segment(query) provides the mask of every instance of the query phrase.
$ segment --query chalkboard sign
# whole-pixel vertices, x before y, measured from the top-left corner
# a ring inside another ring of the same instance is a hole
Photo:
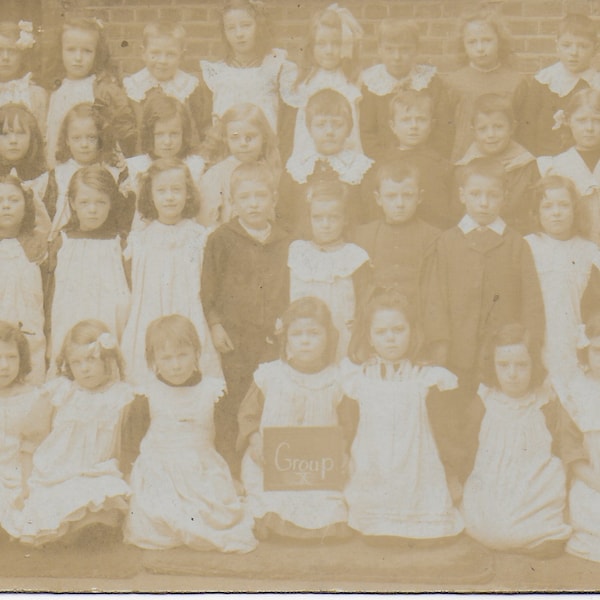
[[[342,469],[343,459],[343,439],[341,427],[265,427],[263,431],[264,479],[264,489],[269,491],[284,490],[341,490],[344,482]]]

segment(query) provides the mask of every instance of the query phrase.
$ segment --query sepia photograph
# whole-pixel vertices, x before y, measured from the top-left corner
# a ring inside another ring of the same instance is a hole
[[[0,0],[0,592],[512,592],[595,591],[600,584],[600,0]]]

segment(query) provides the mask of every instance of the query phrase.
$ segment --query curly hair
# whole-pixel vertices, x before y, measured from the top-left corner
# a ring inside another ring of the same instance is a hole
[[[0,341],[6,343],[15,343],[19,357],[19,368],[18,373],[14,382],[23,383],[24,379],[31,371],[31,364],[30,349],[26,337],[23,333],[20,328],[6,321],[0,321]]]
[[[580,196],[574,183],[570,178],[555,174],[551,174],[540,178],[533,188],[533,200],[531,208],[534,218],[537,223],[538,231],[542,230],[539,216],[540,206],[548,190],[554,190],[563,189],[567,191],[571,200],[574,218],[573,225],[573,234],[577,233],[578,216],[580,201]]]
[[[142,178],[142,182],[140,190],[138,209],[143,218],[150,220],[158,220],[158,212],[154,203],[153,198],[152,186],[154,178],[159,174],[172,170],[178,170],[183,172],[185,176],[186,190],[186,199],[181,218],[195,218],[199,210],[199,202],[198,193],[193,182],[190,171],[185,163],[179,159],[175,158],[162,158],[154,161]]]
[[[9,174],[9,175],[0,176],[0,184],[12,185],[22,193],[24,200],[24,216],[20,227],[19,234],[28,234],[33,232],[36,222],[36,210],[34,202],[34,196],[32,190],[24,187],[22,182],[18,177]]]

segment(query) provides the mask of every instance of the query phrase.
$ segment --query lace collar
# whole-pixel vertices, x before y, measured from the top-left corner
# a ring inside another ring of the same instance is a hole
[[[4,94],[17,95],[27,91],[31,83],[32,74],[30,72],[18,79],[15,79],[4,82],[0,82],[0,94]]]
[[[378,96],[384,96],[393,92],[397,89],[411,89],[417,91],[425,89],[428,87],[437,70],[435,66],[427,65],[415,65],[407,75],[401,79],[397,79],[389,73],[383,64],[377,64],[365,70],[362,75],[362,81],[367,89],[374,94]]]
[[[340,180],[345,183],[352,185],[358,185],[373,163],[373,160],[362,154],[351,150],[344,150],[336,155],[324,156],[316,152],[303,157],[292,155],[286,164],[287,171],[295,181],[301,184],[306,183],[309,176],[314,172],[318,161],[320,160],[328,164],[338,175]]]
[[[570,72],[560,61],[539,71],[534,78],[540,83],[547,86],[554,93],[561,97],[567,96],[576,86],[580,80],[584,81],[591,87],[595,89],[600,89],[600,73],[592,68],[577,74]]]
[[[161,82],[152,75],[146,67],[140,71],[124,79],[123,84],[128,96],[133,100],[137,102],[143,101],[149,91],[154,88],[159,88],[167,95],[175,98],[183,104],[199,84],[198,78],[184,71],[178,70],[173,78],[165,82]]]

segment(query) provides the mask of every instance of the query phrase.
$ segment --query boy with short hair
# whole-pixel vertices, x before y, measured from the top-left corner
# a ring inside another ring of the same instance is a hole
[[[325,89],[317,92],[309,99],[306,108],[306,122],[309,133],[314,143],[315,151],[304,155],[292,155],[286,164],[286,170],[282,175],[280,189],[280,200],[277,207],[278,218],[283,227],[289,231],[305,233],[308,215],[308,207],[305,201],[307,180],[316,175],[322,175],[325,171],[334,173],[338,180],[349,185],[348,205],[350,222],[355,223],[365,222],[367,209],[362,199],[361,184],[373,161],[363,154],[353,150],[345,149],[345,143],[353,128],[352,109],[350,103],[342,94],[331,89]]]
[[[395,147],[395,137],[390,127],[389,106],[393,95],[402,89],[425,90],[431,95],[435,125],[432,135],[432,145],[446,157],[449,153],[452,142],[451,131],[449,127],[450,117],[449,106],[445,88],[433,65],[416,63],[419,46],[419,30],[416,23],[400,19],[386,18],[379,22],[376,30],[378,53],[381,62],[364,70],[361,77],[363,82],[362,97],[360,112],[360,124],[361,140],[366,154],[374,159],[384,159],[388,149]]]
[[[422,176],[417,167],[409,163],[395,162],[381,163],[375,173],[375,199],[382,212],[383,217],[355,229],[353,241],[367,251],[371,260],[374,287],[384,288],[399,287],[411,301],[418,302],[420,295],[419,287],[422,265],[426,255],[431,251],[440,231],[417,216],[418,207],[421,202],[421,186]]]
[[[287,306],[289,295],[289,278],[287,266],[289,239],[286,233],[270,220],[276,203],[275,178],[268,166],[260,163],[242,163],[233,173],[231,179],[231,194],[237,217],[216,229],[207,240],[201,278],[201,300],[215,346],[221,354],[222,367],[227,385],[227,396],[220,400],[215,409],[216,447],[227,461],[234,477],[239,478],[240,459],[235,450],[237,434],[237,412],[241,401],[250,386],[253,374],[259,363],[275,359],[278,350],[274,342],[275,322]]]
[[[192,74],[182,71],[180,67],[185,50],[186,34],[184,27],[180,23],[164,20],[149,23],[144,27],[143,34],[142,55],[145,65],[143,69],[123,79],[124,88],[135,109],[138,120],[138,130],[140,129],[142,108],[149,95],[160,93],[175,98],[186,106],[195,124],[194,139],[198,141],[211,121],[210,93],[204,82]]]
[[[459,169],[477,158],[489,157],[501,162],[505,171],[505,200],[502,205],[501,216],[506,223],[524,235],[530,233],[534,228],[533,205],[533,187],[540,177],[535,157],[512,137],[516,127],[513,109],[510,100],[502,95],[490,93],[481,96],[474,102],[472,124],[474,135],[474,141],[461,159],[454,163]],[[455,196],[453,204],[457,215],[463,216],[463,208]]]
[[[580,14],[568,14],[559,22],[556,43],[557,53],[559,61],[540,70],[532,79],[527,97],[525,114],[518,135],[521,142],[536,156],[556,155],[568,149],[570,141],[557,119],[557,113],[565,108],[574,94],[583,89],[590,88],[600,89],[600,73],[592,64],[598,48],[597,25],[590,17]]]
[[[489,158],[477,158],[462,168],[459,174],[459,195],[467,213],[457,225],[446,231],[437,239],[431,260],[428,264],[423,319],[425,339],[434,362],[445,366],[458,375],[460,386],[452,401],[443,402],[433,412],[432,421],[444,430],[438,439],[442,456],[454,475],[464,482],[472,466],[477,444],[476,428],[473,423],[473,403],[478,384],[478,370],[482,345],[485,339],[502,325],[519,322],[528,329],[535,340],[542,342],[545,329],[543,300],[533,258],[527,242],[500,217],[505,194],[504,170],[501,164]]]
[[[389,124],[395,140],[394,146],[387,149],[385,158],[376,162],[373,172],[384,162],[394,162],[403,163],[408,161],[416,166],[421,174],[425,174],[420,183],[421,191],[417,214],[421,218],[433,226],[444,229],[452,225],[457,221],[452,219],[450,202],[451,172],[450,163],[430,146],[430,136],[433,125],[433,99],[427,91],[402,90],[391,98],[389,112]],[[367,186],[372,217],[379,216],[381,212],[374,203],[372,175],[369,175]]]

